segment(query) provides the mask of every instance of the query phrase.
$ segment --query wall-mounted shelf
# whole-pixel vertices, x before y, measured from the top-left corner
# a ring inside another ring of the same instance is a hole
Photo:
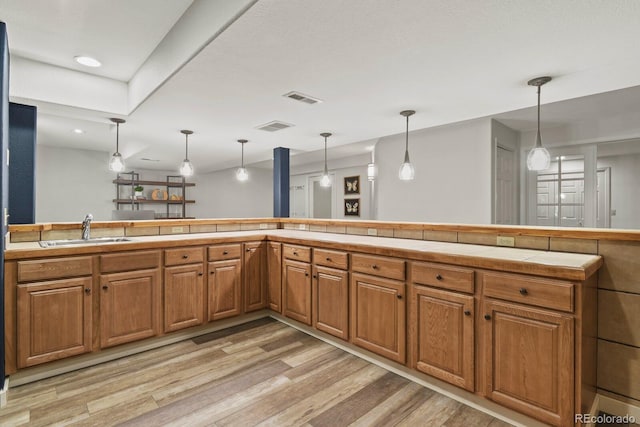
[[[166,213],[155,213],[156,219],[165,219],[190,218],[186,216],[186,205],[195,203],[195,200],[186,200],[186,187],[195,187],[195,183],[186,182],[184,177],[168,175],[166,181],[144,180],[139,178],[139,173],[132,171],[118,174],[116,179],[112,181],[116,186],[116,198],[112,200],[116,205],[116,210],[125,210],[128,205],[133,210],[139,210],[141,205],[148,204],[158,205],[159,204],[166,205]],[[168,199],[135,198],[134,189],[137,186],[147,186],[163,188],[167,194]],[[179,213],[170,213],[170,206],[177,205],[182,207]],[[177,196],[179,199],[171,199],[171,196]],[[122,191],[126,188],[130,191]]]

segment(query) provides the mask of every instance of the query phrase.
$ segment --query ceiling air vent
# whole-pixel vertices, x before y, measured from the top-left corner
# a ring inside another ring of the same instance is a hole
[[[292,91],[283,95],[284,96],[294,100],[308,104],[313,104],[317,103],[322,102],[320,99],[309,96],[296,91]]]
[[[285,123],[280,121],[273,121],[263,125],[257,126],[257,129],[266,131],[271,132],[273,132],[288,128],[293,126],[295,125]]]

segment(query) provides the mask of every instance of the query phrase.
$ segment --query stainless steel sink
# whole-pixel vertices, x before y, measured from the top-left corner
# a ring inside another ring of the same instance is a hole
[[[131,238],[121,237],[102,237],[100,238],[93,238],[85,240],[83,239],[68,239],[58,240],[40,241],[39,243],[41,247],[46,248],[56,247],[60,246],[79,245],[96,244],[107,243],[124,242],[131,241]]]

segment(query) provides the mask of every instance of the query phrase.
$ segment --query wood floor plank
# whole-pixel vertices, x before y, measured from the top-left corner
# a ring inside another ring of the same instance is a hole
[[[0,410],[0,425],[15,426],[109,426],[119,424],[126,426],[253,426],[362,426],[458,426],[503,427],[507,424],[418,385],[279,322],[270,319],[255,322],[149,351],[10,389],[7,395],[8,405]]]
[[[239,334],[241,332],[257,328],[257,327],[270,324],[275,324],[277,321],[269,317],[259,319],[235,326],[196,337],[191,340],[198,345],[230,336]]]
[[[309,424],[315,427],[333,427],[337,418],[345,425],[348,425],[370,411],[387,398],[388,394],[392,394],[408,384],[408,380],[388,371],[386,374],[348,398],[329,408],[325,411],[309,421]]]
[[[383,402],[364,415],[353,422],[350,426],[357,427],[363,427],[378,426],[383,427],[396,425],[419,407],[435,393],[431,390],[425,388],[415,383],[409,383]]]

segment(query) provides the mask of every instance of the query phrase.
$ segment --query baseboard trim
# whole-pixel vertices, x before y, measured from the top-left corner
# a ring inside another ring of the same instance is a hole
[[[48,363],[21,370],[11,376],[11,386],[13,387],[48,378],[73,371],[146,351],[196,337],[202,335],[238,325],[269,316],[270,311],[262,310],[236,317],[217,321],[212,323],[171,333],[160,337],[150,338],[143,341],[120,345],[115,347],[62,360]]]
[[[640,423],[640,406],[638,406],[598,393],[596,398],[598,401],[598,412],[604,412],[608,414],[619,416],[624,416],[626,415],[635,417],[636,423]]]
[[[4,379],[3,387],[0,391],[0,408],[2,408],[6,406],[7,402],[7,393],[9,386],[9,379],[8,377]]]
[[[518,427],[546,427],[548,425],[494,403],[480,396],[418,372],[398,363],[391,361],[366,350],[305,325],[299,323],[275,313],[271,312],[270,317],[343,350],[391,372],[480,411]]]

